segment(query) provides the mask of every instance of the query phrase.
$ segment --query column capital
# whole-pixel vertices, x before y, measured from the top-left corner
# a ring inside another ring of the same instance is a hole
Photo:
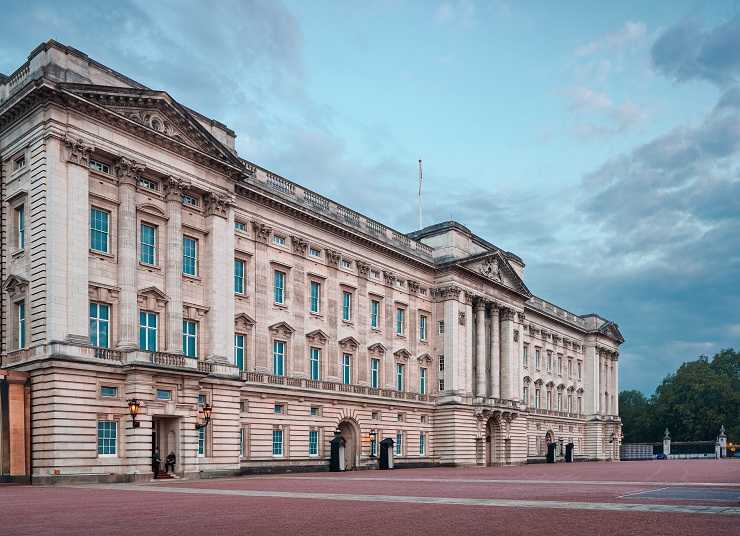
[[[229,209],[235,205],[235,200],[233,195],[217,192],[209,192],[204,195],[204,200],[206,216],[217,216],[228,220]]]
[[[272,227],[264,223],[259,221],[254,220],[250,223],[252,223],[252,228],[255,234],[255,238],[266,243],[272,231]]]
[[[291,241],[293,252],[300,255],[305,255],[306,251],[308,247],[308,242],[300,236],[291,235]]]
[[[90,154],[93,152],[94,148],[93,144],[80,138],[73,138],[66,134],[63,141],[65,156],[67,162],[79,165],[88,168],[89,166]]]
[[[500,315],[502,320],[505,321],[513,321],[515,316],[515,311],[512,309],[508,307],[500,307]]]
[[[481,311],[485,311],[486,308],[489,302],[483,298],[479,297],[475,297],[473,301],[474,310],[477,312]]]
[[[136,187],[138,178],[145,168],[144,164],[125,157],[119,157],[114,164],[114,169],[120,185],[124,185]]]
[[[190,181],[188,180],[173,176],[168,176],[164,183],[165,195],[165,200],[181,203],[182,199],[181,197],[183,192],[191,187]]]
[[[462,289],[455,285],[446,285],[448,286],[433,288],[431,292],[432,296],[439,301],[455,300],[459,300]]]

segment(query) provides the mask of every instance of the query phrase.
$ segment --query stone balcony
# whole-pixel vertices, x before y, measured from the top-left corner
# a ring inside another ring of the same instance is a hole
[[[266,373],[250,372],[241,372],[241,379],[249,384],[261,384],[271,386],[283,386],[312,391],[333,392],[407,401],[436,402],[436,397],[432,395],[389,389],[382,389],[353,384],[347,384],[329,381],[271,375]]]
[[[585,416],[582,414],[565,412],[561,411],[554,410],[540,409],[532,407],[524,408],[529,413],[534,415],[551,416],[564,418],[568,418],[583,419]]]

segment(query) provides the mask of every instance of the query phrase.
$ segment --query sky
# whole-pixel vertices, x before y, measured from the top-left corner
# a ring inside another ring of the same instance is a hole
[[[554,2],[476,0],[279,1],[255,0],[207,2],[128,0],[107,2],[5,1],[0,20],[0,72],[11,74],[38,44],[52,37],[154,89],[164,90],[182,103],[235,129],[240,155],[402,231],[416,230],[417,160],[424,161],[424,225],[455,219],[486,239],[524,258],[526,284],[535,294],[578,314],[595,312],[618,323],[626,339],[620,354],[620,388],[650,392],[682,363],[727,347],[740,347],[740,1]]]

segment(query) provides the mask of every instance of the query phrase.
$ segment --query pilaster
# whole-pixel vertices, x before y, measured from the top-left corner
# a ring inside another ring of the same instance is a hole
[[[170,353],[182,353],[182,332],[183,310],[182,283],[182,192],[190,185],[185,181],[175,177],[169,177],[166,184],[166,195],[165,193],[167,215],[165,285],[165,292],[169,299],[167,307],[167,342],[166,351]]]
[[[501,364],[500,326],[500,316],[498,306],[494,304],[491,308],[491,356],[490,365],[489,388],[489,396],[493,398],[501,398],[500,378]]]

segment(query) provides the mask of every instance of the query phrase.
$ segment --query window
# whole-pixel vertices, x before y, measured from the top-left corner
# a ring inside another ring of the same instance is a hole
[[[405,420],[405,414],[403,413],[398,413],[397,416],[397,422],[404,422]]]
[[[273,278],[274,282],[274,302],[277,304],[284,304],[285,299],[285,295],[284,291],[285,287],[285,273],[275,269]]]
[[[242,428],[240,428],[240,457],[245,459],[246,455],[246,429]]]
[[[190,320],[183,320],[183,352],[186,357],[196,358],[198,354],[198,346],[197,342],[198,332],[198,326],[197,322]]]
[[[444,391],[445,387],[444,380],[445,360],[444,355],[439,355],[439,369],[438,388],[439,392]]]
[[[439,335],[443,335],[444,333],[444,321],[438,321],[437,326],[438,324],[438,333]]]
[[[419,455],[423,455],[422,456],[426,454],[426,435],[424,431],[420,432],[419,441]]]
[[[352,311],[352,294],[347,291],[343,291],[342,296],[342,320],[346,322],[351,321]]]
[[[206,429],[207,428],[203,427],[198,429],[198,433],[197,456],[199,457],[204,457],[206,453]]]
[[[172,392],[171,390],[161,389],[157,389],[156,392],[156,399],[159,400],[168,401],[172,400]]]
[[[199,207],[200,203],[198,198],[190,195],[184,194],[181,197],[182,204],[187,205],[194,207]]]
[[[523,387],[523,394],[522,398],[525,405],[529,405],[529,386],[526,382]]]
[[[27,166],[26,165],[26,160],[25,155],[22,155],[14,160],[13,165],[14,171],[16,171],[22,169]]]
[[[139,345],[141,350],[153,352],[157,351],[158,343],[157,330],[158,316],[155,312],[140,311],[139,326]]]
[[[273,456],[277,456],[282,457],[283,455],[283,430],[273,430],[272,439],[272,452]]]
[[[379,322],[380,302],[376,300],[371,300],[370,307],[370,324],[372,329],[379,329]]]
[[[26,347],[26,314],[25,301],[19,301],[16,306],[17,313],[16,320],[17,334],[18,348],[20,349]]]
[[[140,261],[145,264],[152,265],[156,265],[157,261],[156,242],[156,228],[153,226],[148,224],[142,223],[140,227]]]
[[[377,438],[376,440],[377,435],[371,435],[370,444],[370,457],[376,457],[377,455]]]
[[[573,396],[570,392],[568,395],[568,409],[567,407],[568,413],[572,413],[573,411]]]
[[[547,354],[547,361],[546,363],[547,367],[547,371],[550,372],[552,371],[552,352],[548,351]]]
[[[428,420],[428,418],[426,415],[422,415],[421,414],[420,419],[421,424],[427,424]]]
[[[568,377],[571,378],[573,377],[573,360],[570,358],[568,358],[567,371]]]
[[[106,253],[109,253],[109,241],[110,213],[106,211],[96,208],[91,208],[90,217],[90,250]]]
[[[399,392],[404,390],[404,379],[405,367],[403,364],[397,363],[396,366],[396,388]]]
[[[537,388],[535,390],[535,407],[536,409],[540,409],[541,405],[541,389]]]
[[[320,379],[320,364],[321,352],[320,348],[312,347],[310,349],[310,379],[315,381]]]
[[[380,413],[377,411],[372,411],[371,414],[371,419],[375,421],[381,420],[380,419]]]
[[[89,168],[102,173],[110,174],[110,165],[94,160],[90,159],[89,162]]]
[[[427,369],[424,367],[420,367],[419,372],[419,393],[423,395],[427,393]]]
[[[235,334],[234,341],[234,351],[235,363],[239,370],[244,371],[245,369],[245,336],[242,334]]]
[[[559,354],[557,356],[557,364],[558,374],[561,375],[562,375],[562,356],[563,355]]]
[[[316,406],[311,406],[310,409],[310,416],[320,416],[320,407]]]
[[[405,309],[399,307],[396,312],[396,335],[404,335],[405,331]]]
[[[420,315],[419,320],[419,338],[422,342],[427,340],[427,315]]]
[[[582,363],[583,362],[579,361],[577,363],[577,376],[580,381],[582,378]]]
[[[342,380],[344,384],[351,384],[351,355],[347,353],[344,353],[342,359]]]
[[[320,283],[315,281],[310,281],[310,312],[318,314],[320,311],[320,291],[321,287]]]
[[[311,257],[320,258],[321,256],[321,251],[318,249],[311,247],[309,249],[309,254]]]
[[[105,397],[117,397],[118,395],[118,388],[114,386],[101,386],[100,391],[100,396]]]
[[[394,444],[395,450],[395,455],[399,455],[399,457],[402,453],[402,449],[403,435],[401,432],[397,432],[396,435],[395,446]]]
[[[580,396],[579,395],[577,399],[578,409],[578,414],[582,414],[582,397]]]
[[[115,456],[117,452],[117,421],[98,421],[97,434],[98,447],[97,448],[98,455],[107,456]]]
[[[524,368],[528,368],[528,345],[524,345],[523,348],[523,356],[522,358],[523,362],[523,366]]]
[[[183,239],[183,273],[186,275],[196,277],[197,275],[198,259],[198,243],[196,239],[185,236]]]
[[[541,365],[541,352],[540,348],[535,348],[535,368],[540,371]]]
[[[159,183],[151,179],[143,177],[139,177],[138,182],[139,186],[150,190],[157,191],[159,190]]]
[[[202,407],[206,405],[207,403],[207,395],[202,393],[199,393],[197,398],[197,402],[198,406]]]
[[[18,249],[25,249],[25,231],[26,227],[25,216],[25,209],[24,205],[19,205],[15,210],[16,236],[16,245]]]
[[[278,235],[273,235],[273,243],[279,246],[285,246],[286,241],[284,236]]]
[[[547,405],[546,408],[548,410],[552,410],[552,392],[550,388],[547,389],[546,398]]]
[[[243,232],[247,232],[247,225],[243,222],[239,221],[235,221],[234,226],[235,230]]]
[[[234,259],[234,292],[237,294],[245,294],[245,261],[240,259]]]
[[[371,358],[370,363],[370,387],[374,389],[379,389],[379,376],[380,360],[376,358]]]
[[[309,456],[318,456],[318,430],[309,430]]]
[[[285,408],[284,404],[277,403],[275,404],[274,405],[274,413],[277,414],[285,414]]]
[[[105,348],[109,347],[109,334],[110,312],[110,306],[106,304],[94,303],[89,303],[89,339],[92,346]]]
[[[558,411],[563,411],[563,401],[562,392],[560,391],[558,391],[557,396],[557,407]]]
[[[279,376],[283,376],[285,371],[285,348],[286,344],[285,341],[275,340],[273,343],[273,374]]]
[[[247,400],[240,400],[240,412],[244,413],[248,413],[249,411],[249,401]]]

